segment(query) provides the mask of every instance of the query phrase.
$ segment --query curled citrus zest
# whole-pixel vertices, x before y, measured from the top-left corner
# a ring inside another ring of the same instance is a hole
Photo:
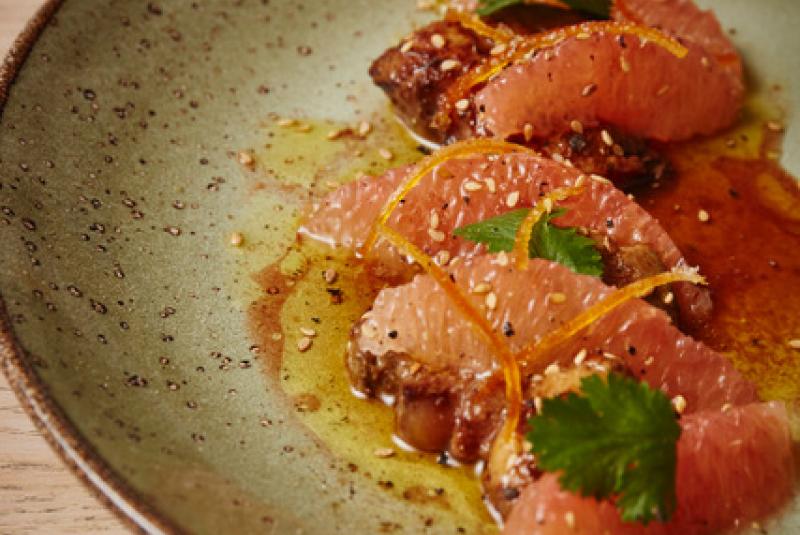
[[[488,38],[497,43],[508,43],[514,37],[513,33],[505,29],[491,27],[481,20],[481,18],[474,14],[450,9],[446,13],[445,20],[457,22],[463,27],[472,31],[477,35]]]
[[[460,77],[447,91],[445,100],[449,106],[468,95],[472,88],[492,78],[512,63],[522,60],[535,51],[553,47],[569,38],[587,38],[595,34],[632,35],[639,37],[643,43],[652,43],[665,49],[680,59],[688,55],[688,49],[675,40],[658,29],[629,22],[601,21],[590,21],[557,29],[552,32],[538,34],[522,39],[517,46],[510,46],[505,56],[482,64]],[[443,114],[449,114],[449,110],[440,110],[434,120],[436,125],[440,126],[449,124],[449,117]]]
[[[479,154],[499,154],[515,152],[523,152],[536,153],[531,149],[508,142],[490,139],[474,139],[453,144],[441,149],[418,163],[414,171],[399,185],[386,202],[378,216],[373,223],[367,236],[359,251],[361,256],[367,256],[374,245],[377,238],[379,226],[386,223],[394,210],[405,196],[418,184],[421,179],[440,165],[451,159]]]
[[[528,345],[516,354],[517,360],[528,367],[542,364],[542,362],[554,348],[573,337],[579,332],[607,315],[620,306],[633,299],[646,296],[656,288],[660,286],[676,282],[689,282],[695,284],[706,284],[705,279],[694,270],[684,269],[663,273],[641,279],[615,291],[546,335],[537,343],[533,343]]]
[[[380,222],[377,231],[395,247],[415,260],[437,283],[456,308],[470,324],[488,343],[499,359],[504,374],[506,402],[506,420],[498,438],[508,443],[514,438],[521,413],[522,398],[520,372],[517,360],[505,342],[491,326],[483,314],[478,311],[461,289],[450,277],[448,273],[434,262],[432,258],[418,248],[400,233]]]
[[[577,185],[573,186],[558,188],[548,193],[544,196],[536,203],[523,220],[516,234],[513,250],[513,255],[516,266],[518,270],[526,270],[529,263],[529,246],[534,226],[545,213],[549,214],[554,207],[554,203],[565,200],[570,197],[580,194],[584,189],[584,185]]]

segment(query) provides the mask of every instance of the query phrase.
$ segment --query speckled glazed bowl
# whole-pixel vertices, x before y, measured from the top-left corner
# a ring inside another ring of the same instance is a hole
[[[391,415],[380,407],[359,408],[346,390],[338,355],[356,306],[330,310],[311,289],[293,293],[278,319],[263,322],[288,289],[270,286],[270,270],[310,270],[305,259],[287,252],[298,217],[310,200],[360,171],[375,171],[418,156],[388,116],[382,94],[370,84],[366,70],[371,59],[426,17],[411,0],[212,0],[184,1],[50,0],[19,39],[0,73],[0,352],[4,369],[23,404],[67,462],[136,525],[148,532],[237,533],[493,532],[495,528],[482,509],[477,488],[464,472],[401,453],[390,459],[375,459],[374,447],[390,445]],[[795,173],[800,170],[797,57],[800,4],[790,0],[699,2],[714,7],[744,53],[753,85],[766,92],[776,83],[784,89],[770,94],[788,115],[784,162]],[[368,119],[375,129],[368,143],[331,143],[325,138],[330,129]],[[299,325],[320,329],[310,351],[298,352]],[[239,150],[254,156],[253,167],[236,161]],[[379,147],[393,150],[392,163],[377,157]],[[232,246],[232,234],[244,240]]]

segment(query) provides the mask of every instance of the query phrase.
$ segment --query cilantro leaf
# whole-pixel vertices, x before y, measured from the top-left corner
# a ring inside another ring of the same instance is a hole
[[[676,463],[676,447],[681,431],[669,399],[661,392],[635,380],[613,373],[605,380],[596,375],[582,379],[582,396],[572,393],[563,398],[544,399],[541,413],[529,420],[530,430],[528,436],[539,467],[547,471],[561,471],[560,482],[563,488],[600,499],[613,497],[624,521],[640,521],[645,524],[654,519],[667,521],[674,512],[676,505],[675,485]]]
[[[606,19],[610,18],[610,13],[612,0],[560,0],[564,5],[574,10],[584,12],[594,16]],[[476,13],[482,16],[488,16],[504,8],[512,5],[528,3],[538,3],[534,0],[482,0],[479,4]]]
[[[559,227],[551,223],[552,220],[566,213],[566,209],[556,209],[552,213],[543,215],[534,227],[529,245],[529,257],[534,258],[541,258],[561,263],[577,273],[598,276],[602,275],[603,270],[602,259],[592,239],[581,235],[572,227]],[[512,251],[517,231],[530,209],[519,209],[473,224],[455,229],[454,234],[486,245],[489,252]]]

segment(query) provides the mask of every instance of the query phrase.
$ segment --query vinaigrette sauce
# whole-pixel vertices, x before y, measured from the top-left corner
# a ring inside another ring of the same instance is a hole
[[[800,338],[800,192],[794,178],[781,169],[777,161],[781,134],[765,126],[775,115],[753,101],[736,127],[713,138],[663,147],[676,172],[657,187],[636,193],[636,199],[661,222],[691,264],[698,266],[710,283],[715,307],[711,324],[690,334],[729,356],[739,370],[756,383],[763,398],[796,401],[800,396],[800,350],[791,348],[789,341]],[[367,310],[381,286],[355,258],[306,239],[292,244],[252,277],[265,292],[250,307],[251,333],[264,351],[265,370],[291,400],[301,420],[319,437],[333,455],[389,493],[420,505],[420,518],[449,522],[471,533],[494,533],[497,528],[481,503],[480,487],[472,468],[439,465],[435,456],[406,450],[393,442],[393,410],[378,401],[365,401],[352,394],[343,361],[351,325]],[[290,128],[271,128],[266,151],[256,152],[260,175],[267,181],[254,190],[274,191],[275,186],[302,191],[311,203],[360,172],[379,175],[383,170],[422,158],[415,142],[385,114],[367,140],[332,142],[325,137],[333,123],[314,121],[312,131],[301,134]],[[303,328],[316,331],[310,346],[302,349]],[[382,157],[380,149],[390,149],[392,160]],[[337,274],[332,282],[324,272]],[[710,216],[701,222],[701,210]]]
[[[637,200],[661,223],[690,263],[698,266],[709,282],[714,306],[711,324],[690,334],[729,357],[736,367],[757,385],[762,398],[792,401],[800,400],[800,350],[791,348],[790,341],[800,338],[800,192],[797,181],[779,166],[778,159],[781,134],[770,128],[763,106],[750,101],[738,126],[714,138],[669,147],[665,150],[676,170],[675,178],[637,196]],[[702,222],[702,211],[708,214],[708,221]]]

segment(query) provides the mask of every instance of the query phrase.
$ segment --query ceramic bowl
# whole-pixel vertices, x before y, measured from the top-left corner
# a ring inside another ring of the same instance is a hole
[[[467,471],[440,466],[411,452],[377,460],[373,449],[390,445],[391,417],[388,410],[351,399],[341,370],[340,353],[356,305],[331,310],[309,289],[291,294],[278,321],[259,321],[259,311],[275,310],[289,292],[269,285],[269,265],[286,273],[310,268],[291,250],[297,218],[313,200],[339,182],[420,157],[389,115],[383,95],[371,85],[366,71],[371,59],[431,14],[418,11],[413,0],[240,0],[170,1],[50,0],[21,36],[0,73],[0,292],[0,349],[4,369],[20,399],[66,461],[137,526],[149,532],[233,533],[418,533],[495,532]],[[800,75],[796,65],[800,4],[787,0],[699,2],[714,7],[746,58],[751,85],[772,98],[786,113],[785,165],[796,173],[800,168],[797,117]],[[328,131],[366,120],[375,128],[369,143],[330,143]],[[320,331],[309,351],[298,352],[299,325]],[[380,156],[381,148],[392,151],[391,162]]]

